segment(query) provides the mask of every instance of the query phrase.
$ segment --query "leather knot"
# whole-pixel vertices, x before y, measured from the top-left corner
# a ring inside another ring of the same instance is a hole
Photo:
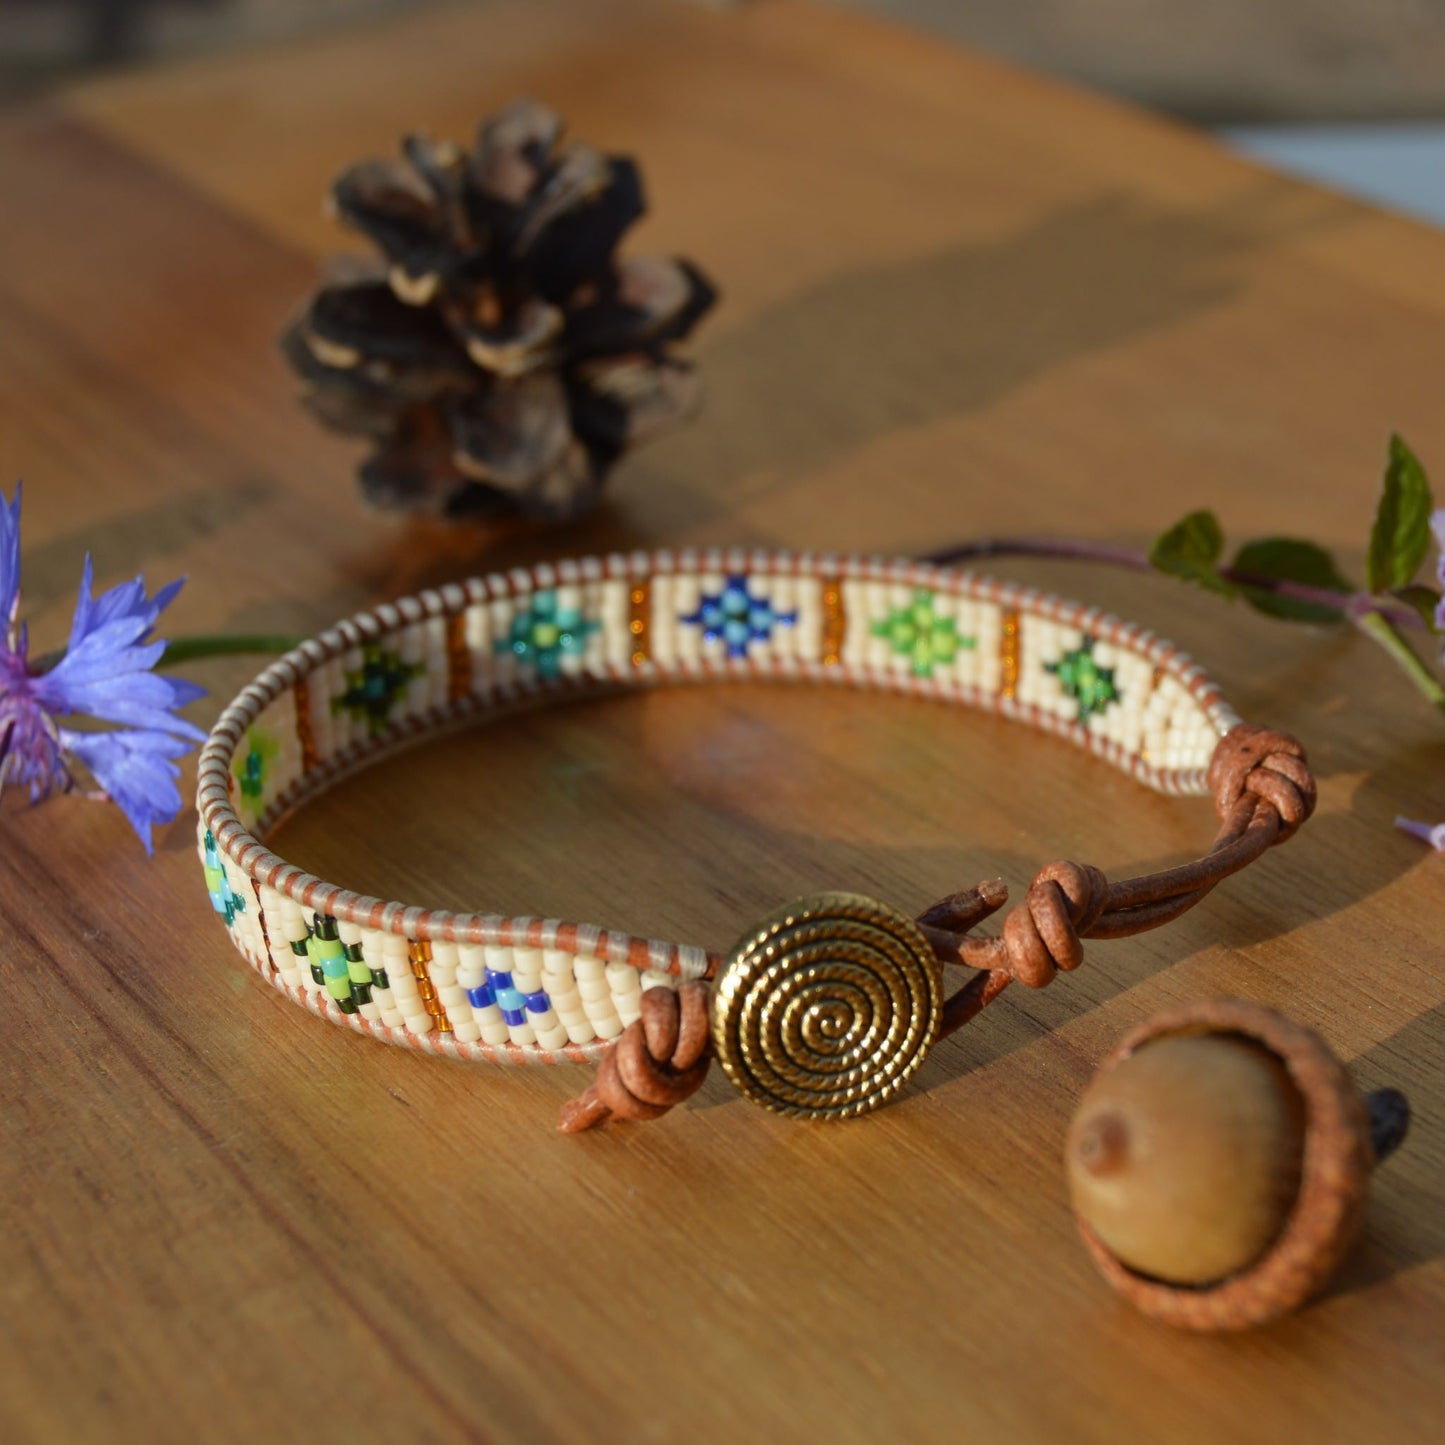
[[[654,1120],[695,1093],[706,1077],[709,1064],[708,984],[701,981],[685,981],[676,988],[660,987],[649,989],[642,995],[640,1017],[626,1028],[600,1062],[595,1080],[583,1093],[563,1107],[558,1126],[562,1132],[579,1132],[613,1117],[633,1121]]]
[[[1316,802],[1316,783],[1309,768],[1303,746],[1290,735],[1253,724],[1239,724],[1220,740],[1211,760],[1206,777],[1220,818],[1224,820],[1247,793],[1256,799],[1256,817],[1260,808],[1269,807],[1278,815],[1280,826],[1276,842],[1287,840],[1312,813]]]
[[[1054,862],[1042,869],[1031,883],[1022,906],[1014,909],[1006,918],[1001,935],[1007,956],[1006,967],[1014,979],[1036,989],[1049,984],[1060,969],[1067,971],[1076,968],[1084,957],[1081,938],[1101,915],[1107,899],[1107,880],[1099,869],[1070,862]]]

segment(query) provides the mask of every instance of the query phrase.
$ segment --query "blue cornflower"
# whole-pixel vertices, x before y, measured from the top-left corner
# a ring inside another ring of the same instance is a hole
[[[27,629],[19,620],[21,491],[18,485],[13,502],[0,495],[0,694],[0,787],[9,782],[28,788],[32,802],[75,787],[74,764],[80,764],[99,785],[103,796],[115,801],[151,853],[151,827],[174,820],[181,807],[176,759],[205,737],[196,726],[174,715],[177,709],[205,694],[198,685],[152,672],[165,649],[164,642],[149,640],[152,626],[183,585],[180,579],[148,598],[141,577],[119,585],[94,598],[92,561],[87,555],[67,649],[54,665],[37,671],[29,664]],[[99,721],[119,725],[107,730],[70,727],[62,719]]]

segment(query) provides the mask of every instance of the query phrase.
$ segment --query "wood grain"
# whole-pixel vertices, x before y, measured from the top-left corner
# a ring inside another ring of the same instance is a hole
[[[906,552],[976,532],[1064,531],[1136,543],[1192,506],[1213,505],[1236,537],[1307,530],[1357,565],[1389,429],[1445,468],[1439,389],[1445,240],[1247,167],[1199,137],[852,16],[781,0],[726,14],[655,0],[536,0],[452,8],[347,37],[110,83],[0,120],[8,222],[0,232],[0,477],[26,476],[27,602],[38,646],[59,641],[83,550],[106,580],[190,573],[173,628],[318,626],[365,603],[494,564],[625,546],[726,540]],[[719,1081],[663,1124],[560,1139],[550,1127],[577,1076],[456,1068],[329,1030],[251,977],[208,913],[184,817],[147,862],[115,814],[77,799],[3,811],[3,1097],[0,1434],[4,1439],[1009,1440],[1428,1440],[1445,1404],[1441,868],[1388,824],[1397,810],[1445,814],[1441,725],[1363,642],[1324,630],[1282,627],[1158,580],[1057,566],[1011,570],[1146,622],[1202,658],[1244,714],[1300,733],[1322,776],[1321,814],[1298,838],[1167,931],[1091,948],[1082,970],[1038,995],[1017,989],[936,1053],[903,1103],[851,1126],[804,1128],[746,1106]],[[278,840],[307,867],[423,901],[552,913],[723,946],[782,899],[815,887],[856,888],[909,907],[1000,872],[1018,889],[1049,858],[1080,857],[1117,874],[1190,855],[1212,831],[1207,803],[1161,799],[1059,743],[925,703],[741,686],[593,701],[450,739],[387,764],[305,811]],[[705,416],[629,464],[604,515],[558,534],[456,536],[363,514],[350,486],[351,451],[302,417],[271,341],[335,237],[313,217],[332,169],[418,123],[454,135],[519,91],[557,104],[589,140],[642,154],[655,206],[635,245],[696,254],[727,291],[698,348],[710,385]],[[1414,1095],[1417,1131],[1378,1176],[1367,1242],[1327,1300],[1275,1328],[1243,1339],[1185,1339],[1132,1315],[1096,1279],[1070,1224],[1060,1154],[1069,1113],[1093,1067],[1125,1029],[1167,1003],[1217,992],[1259,998],[1322,1030],[1366,1088],[1393,1082]],[[247,679],[245,663],[212,663],[200,721]]]

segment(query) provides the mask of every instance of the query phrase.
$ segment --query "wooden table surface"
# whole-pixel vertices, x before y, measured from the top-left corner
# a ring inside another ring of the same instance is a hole
[[[1061,532],[1137,544],[1193,506],[1213,506],[1235,536],[1309,532],[1358,568],[1388,432],[1398,428],[1445,478],[1445,238],[1248,167],[1199,136],[841,11],[783,0],[722,12],[666,0],[512,0],[460,6],[326,40],[101,84],[0,118],[0,479],[26,478],[26,605],[37,647],[60,642],[85,549],[103,581],[190,574],[170,628],[313,628],[378,599],[515,560],[651,544],[738,542],[907,553],[976,533]],[[117,813],[77,799],[5,809],[0,891],[4,922],[0,1431],[5,1440],[1429,1440],[1445,1406],[1443,863],[1389,826],[1395,811],[1445,817],[1445,727],[1355,635],[1278,625],[1158,578],[1038,564],[1008,570],[1143,620],[1204,660],[1242,713],[1301,734],[1323,779],[1320,814],[1302,834],[1168,930],[1089,948],[1084,968],[1036,995],[1017,988],[938,1051],[902,1103],[845,1127],[805,1127],[748,1106],[720,1078],[663,1123],[566,1139],[551,1128],[574,1072],[467,1069],[329,1029],[264,986],[230,949],[201,891],[189,810],[146,860]],[[1207,802],[1161,798],[1063,743],[918,701],[743,687],[595,701],[448,740],[367,774],[288,825],[281,849],[323,875],[432,902],[583,919],[723,947],[781,900],[822,887],[853,888],[912,907],[999,872],[1018,890],[1051,857],[1082,857],[1117,875],[1190,855],[1211,832]],[[710,398],[697,424],[628,463],[603,514],[555,535],[461,535],[364,513],[351,486],[352,450],[305,419],[272,339],[338,241],[318,205],[333,171],[419,125],[455,137],[519,92],[552,102],[583,138],[643,157],[654,210],[631,245],[694,255],[727,293],[698,340]],[[1073,1233],[1059,1158],[1066,1119],[1093,1067],[1123,1030],[1169,1002],[1222,992],[1263,1000],[1320,1029],[1367,1088],[1394,1082],[1414,1095],[1416,1130],[1376,1179],[1367,1239],[1326,1298],[1289,1321],[1241,1338],[1190,1338],[1145,1321],[1105,1290]],[[233,660],[201,666],[203,723],[254,669]],[[408,801],[406,832],[377,822]]]

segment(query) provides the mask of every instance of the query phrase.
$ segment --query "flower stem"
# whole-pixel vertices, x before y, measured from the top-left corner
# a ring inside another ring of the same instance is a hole
[[[1072,538],[1026,537],[980,539],[922,555],[922,559],[943,566],[985,557],[1024,556],[1096,562],[1142,572],[1158,571],[1145,551],[1120,545]],[[1226,567],[1219,568],[1220,577],[1242,587],[1333,610],[1355,621],[1367,615],[1381,616],[1400,627],[1422,629],[1426,625],[1418,613],[1406,605],[1390,602],[1363,592],[1348,593]]]
[[[1376,611],[1359,615],[1354,619],[1357,626],[1393,658],[1423,695],[1436,707],[1445,710],[1445,688],[1400,634],[1393,620]]]
[[[219,635],[196,635],[169,639],[157,667],[168,667],[203,658],[257,653],[279,655],[295,648],[305,639],[301,636],[285,634],[223,634]]]

